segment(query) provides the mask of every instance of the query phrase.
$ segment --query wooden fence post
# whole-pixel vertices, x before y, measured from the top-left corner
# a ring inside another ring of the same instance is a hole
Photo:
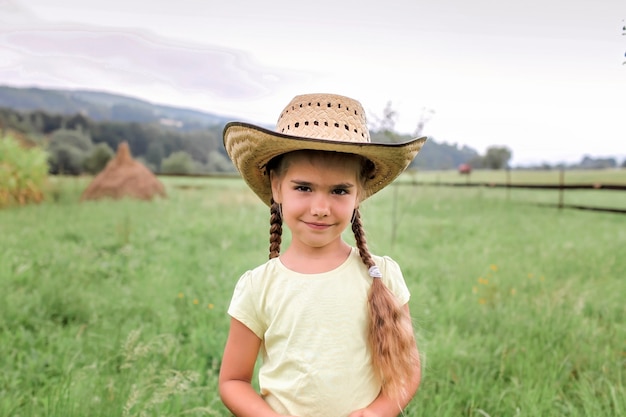
[[[558,209],[562,209],[564,205],[564,181],[565,171],[564,167],[560,167],[559,182],[559,196]]]
[[[506,200],[509,201],[510,199],[510,193],[511,179],[510,168],[508,165],[506,168]]]

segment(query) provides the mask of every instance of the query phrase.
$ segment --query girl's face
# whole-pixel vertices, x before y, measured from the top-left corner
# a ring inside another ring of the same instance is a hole
[[[352,157],[331,157],[320,155],[295,154],[288,156],[281,174],[271,171],[271,181],[274,200],[282,206],[283,221],[292,232],[291,246],[306,249],[328,249],[341,243],[341,234],[350,223],[354,209],[358,206],[360,185],[357,175],[360,169],[359,159]]]

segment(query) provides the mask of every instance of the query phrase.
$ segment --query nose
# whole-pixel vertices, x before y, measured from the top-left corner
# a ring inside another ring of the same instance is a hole
[[[317,217],[327,217],[330,213],[330,204],[329,200],[326,196],[321,193],[319,193],[312,199],[310,208],[311,214]]]

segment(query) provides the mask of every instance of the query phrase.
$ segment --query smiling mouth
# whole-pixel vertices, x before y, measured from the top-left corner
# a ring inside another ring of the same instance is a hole
[[[326,228],[332,226],[329,224],[319,223],[309,222],[305,222],[309,227],[323,229],[321,228]]]

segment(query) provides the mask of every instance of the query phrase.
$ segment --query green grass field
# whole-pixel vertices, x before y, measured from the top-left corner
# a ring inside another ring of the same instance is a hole
[[[561,177],[561,172],[557,169],[551,170],[512,170],[508,171],[502,170],[497,171],[489,170],[474,170],[469,176],[460,174],[455,170],[437,171],[415,171],[409,172],[403,176],[402,180],[415,180],[425,182],[435,183],[473,182],[501,183],[522,184],[559,184]],[[564,170],[563,175],[563,184],[626,184],[626,169],[607,169],[605,170]]]
[[[169,198],[150,202],[125,201],[77,202],[88,179],[63,179],[53,181],[48,203],[0,210],[0,416],[228,416],[217,395],[217,375],[228,325],[226,311],[234,284],[242,272],[267,260],[269,212],[238,179],[166,178]],[[626,416],[626,231],[624,215],[539,207],[514,194],[507,197],[502,189],[393,186],[367,201],[362,208],[370,247],[374,253],[392,255],[401,265],[412,294],[410,305],[424,362],[422,386],[406,413],[410,416]]]
[[[621,210],[626,210],[626,192],[620,190],[598,189],[584,189],[564,190],[561,196],[558,189],[493,188],[489,186],[481,189],[481,193],[492,198],[502,198],[523,203],[555,205],[559,204]],[[561,174],[559,170],[534,171],[524,170],[499,171],[485,170],[474,170],[470,176],[461,175],[455,171],[412,171],[402,176],[397,183],[404,184],[410,184],[417,183],[429,185],[464,184],[469,183],[511,185],[521,184],[544,185],[559,185],[561,181]],[[564,185],[587,185],[591,186],[606,185],[626,185],[626,169],[608,169],[606,170],[568,170],[564,171],[562,180]]]

